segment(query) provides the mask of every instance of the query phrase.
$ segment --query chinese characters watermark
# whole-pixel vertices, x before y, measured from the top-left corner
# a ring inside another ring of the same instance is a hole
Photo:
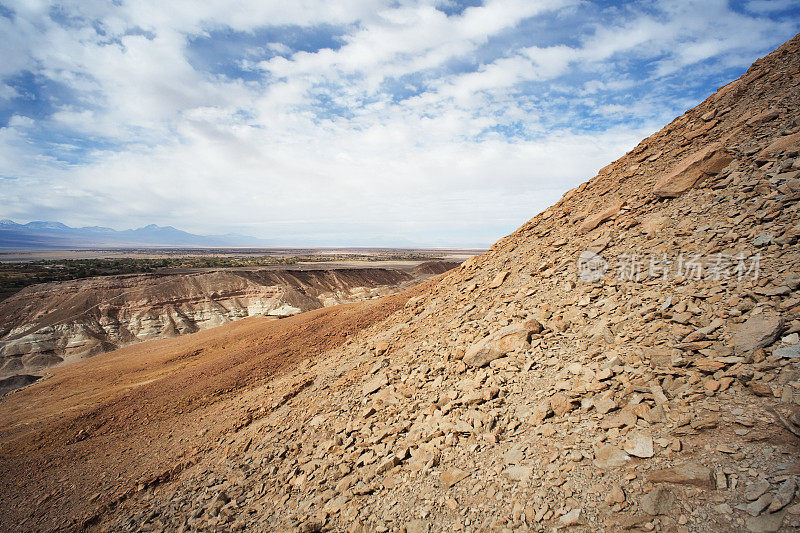
[[[741,253],[735,255],[719,253],[707,256],[699,254],[685,254],[680,252],[672,255],[666,253],[660,254],[625,253],[620,255],[615,270],[616,278],[621,281],[638,281],[654,279],[690,279],[699,280],[703,279],[717,281],[735,279],[739,281],[746,279],[757,281],[760,271],[761,254],[749,255]],[[580,254],[577,262],[578,276],[581,281],[592,283],[602,279],[611,268],[609,261],[599,254],[586,250]]]

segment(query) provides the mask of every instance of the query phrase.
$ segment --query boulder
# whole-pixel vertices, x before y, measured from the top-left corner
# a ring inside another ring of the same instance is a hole
[[[571,398],[565,394],[561,393],[557,393],[550,398],[550,406],[555,416],[560,417],[565,415],[575,409],[579,404],[578,400]]]
[[[530,477],[532,473],[532,467],[523,465],[517,465],[509,467],[505,470],[505,475],[510,479],[514,481],[527,481]]]
[[[641,502],[642,510],[646,513],[653,516],[660,515],[667,515],[672,508],[675,502],[675,495],[667,488],[658,486],[642,497]]]
[[[784,358],[800,358],[800,344],[790,345],[781,347],[776,349],[772,352],[773,355]]]
[[[529,419],[530,423],[534,425],[538,425],[543,421],[549,416],[553,414],[553,412],[551,408],[549,399],[545,399],[534,406],[531,412]]]
[[[765,480],[760,480],[756,482],[749,485],[745,488],[744,495],[748,501],[752,501],[756,500],[760,497],[770,489],[770,483]]]
[[[670,218],[663,215],[654,215],[645,218],[641,223],[641,230],[649,235],[654,235],[666,228],[669,227],[672,222]]]
[[[624,201],[620,202],[615,202],[599,212],[592,215],[588,216],[580,226],[579,230],[582,234],[591,231],[604,222],[616,216],[621,210],[625,203]]]
[[[759,113],[747,120],[747,124],[752,125],[757,125],[769,122],[781,115],[781,111],[777,109],[768,109]]]
[[[760,348],[768,346],[775,342],[783,329],[784,323],[783,318],[779,315],[757,315],[751,317],[745,322],[736,327],[733,333],[733,342],[735,352],[739,354],[745,354]]]
[[[617,408],[617,403],[612,399],[606,398],[602,398],[594,402],[594,406],[598,414],[605,414]]]
[[[574,526],[579,524],[582,511],[582,508],[576,508],[563,515],[559,519],[560,525],[563,527],[569,527]]]
[[[785,511],[774,513],[770,513],[759,516],[747,518],[745,524],[748,530],[752,533],[774,533],[779,531],[782,525],[785,515]]]
[[[544,327],[537,319],[533,318],[529,318],[522,323],[523,327],[529,331],[533,335],[535,335],[543,332]]]
[[[711,120],[715,117],[717,112],[716,109],[712,109],[700,116],[703,121],[707,122]]]
[[[468,348],[463,359],[465,364],[470,367],[479,368],[487,365],[492,361],[501,357],[512,351],[526,348],[529,344],[532,335],[541,331],[541,324],[534,320],[529,320],[522,324],[510,325],[478,341]]]
[[[488,287],[492,289],[497,288],[502,285],[502,284],[510,273],[507,271],[502,271],[497,274],[489,284]]]
[[[654,453],[653,442],[652,436],[648,433],[639,431],[633,434],[626,441],[624,447],[624,451],[633,456],[641,458],[648,458],[653,457]]]
[[[375,351],[376,355],[382,355],[389,351],[390,346],[388,342],[385,340],[380,340],[375,343]]]
[[[365,396],[370,394],[378,390],[387,384],[388,384],[388,378],[385,373],[381,373],[365,382],[362,387],[362,392]]]
[[[623,489],[620,485],[615,484],[610,488],[606,494],[605,501],[607,505],[613,505],[619,503],[624,503],[626,500],[626,495]]]
[[[460,481],[466,478],[470,474],[458,468],[454,468],[449,470],[442,472],[440,479],[441,484],[446,488],[451,487]]]
[[[714,143],[683,159],[676,164],[663,176],[655,183],[654,192],[659,197],[675,197],[679,196],[689,189],[697,185],[709,176],[716,175],[734,160],[719,143]]]
[[[406,533],[427,533],[429,530],[429,524],[422,520],[418,519],[414,519],[409,521],[405,526]]]
[[[764,161],[769,160],[771,156],[779,154],[793,147],[800,147],[800,133],[794,133],[794,134],[783,136],[775,140],[758,153],[756,157],[756,161]]]
[[[711,488],[715,486],[712,470],[698,463],[684,463],[673,467],[655,471],[649,477],[649,481],[655,483],[659,483],[663,482],[686,485],[691,485],[703,488]]]
[[[787,506],[794,498],[795,492],[797,488],[797,483],[791,478],[787,478],[780,486],[773,498],[768,509],[769,512],[775,512],[780,510]]]
[[[744,509],[749,515],[754,517],[757,516],[766,510],[771,504],[774,496],[770,493],[765,493],[755,500],[745,505]]]
[[[612,445],[604,445],[595,452],[595,465],[600,468],[607,469],[611,469],[618,468],[626,464],[631,458],[624,452],[618,448]]]
[[[763,247],[768,245],[772,243],[775,237],[772,233],[763,232],[754,238],[752,242],[753,246],[758,247]]]

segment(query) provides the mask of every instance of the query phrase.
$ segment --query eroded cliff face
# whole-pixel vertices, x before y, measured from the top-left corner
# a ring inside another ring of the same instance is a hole
[[[65,361],[69,362],[135,342],[196,332],[253,315],[283,317],[322,307],[363,300],[393,292],[429,275],[411,270],[379,268],[351,268],[347,269],[311,270],[216,271],[190,274],[114,276],[45,284],[29,287],[0,303],[0,377],[38,371]],[[434,271],[445,270],[455,264],[432,266]]]

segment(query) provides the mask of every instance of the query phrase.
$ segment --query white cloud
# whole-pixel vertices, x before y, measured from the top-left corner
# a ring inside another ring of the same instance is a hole
[[[366,242],[374,234],[432,244],[487,244],[514,228],[633,145],[692,102],[665,91],[670,77],[691,67],[697,84],[717,82],[710,71],[695,66],[711,60],[713,68],[741,67],[791,34],[798,21],[779,21],[733,12],[725,2],[674,2],[650,9],[631,8],[607,19],[579,19],[586,6],[570,0],[493,0],[448,18],[432,0],[383,1],[371,0],[272,2],[125,2],[120,7],[98,0],[62,5],[73,18],[62,25],[48,16],[50,5],[42,1],[12,4],[13,20],[0,16],[0,32],[7,36],[0,49],[10,60],[0,65],[0,99],[20,96],[8,80],[25,69],[64,88],[71,96],[53,100],[51,116],[35,121],[18,112],[0,132],[0,175],[17,179],[0,181],[6,217],[60,219],[66,223],[126,226],[156,222],[199,232],[241,231],[266,237],[285,236],[287,242],[343,240]],[[341,47],[299,52],[274,38],[242,51],[235,65],[264,75],[254,82],[200,70],[188,58],[192,37],[218,38],[215,29],[251,34],[266,26],[312,27],[321,25],[342,30]],[[546,25],[568,16],[579,21],[562,40],[543,37],[523,25],[533,19]],[[281,54],[259,62],[257,49]],[[632,103],[627,93],[639,90],[646,94]]]
[[[20,115],[13,115],[8,122],[9,128],[22,129],[33,126],[36,122],[34,120],[28,117]]]

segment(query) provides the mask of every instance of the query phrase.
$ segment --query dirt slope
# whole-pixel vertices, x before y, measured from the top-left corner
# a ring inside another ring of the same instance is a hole
[[[416,290],[372,301],[320,309],[278,321],[255,317],[184,337],[134,345],[56,370],[51,378],[9,395],[0,402],[0,498],[3,510],[3,530],[15,524],[22,529],[76,527],[104,505],[112,505],[132,488],[178,471],[216,444],[216,439],[264,413],[270,407],[255,401],[242,402],[242,394],[257,383],[267,383],[310,358],[343,344],[358,331],[397,310]]]
[[[23,450],[42,469],[55,455],[74,466],[82,445],[91,448],[97,461],[112,449],[98,434],[45,455],[22,443],[15,447],[13,430],[4,438],[2,506],[31,501],[29,523],[53,524],[63,517],[95,517],[84,524],[95,530],[400,531],[541,531],[567,527],[574,531],[788,531],[800,528],[800,505],[796,498],[800,467],[800,353],[800,264],[797,201],[800,195],[800,35],[757,63],[744,75],[677,119],[482,255],[439,278],[395,312],[355,333],[348,341],[276,376],[258,378],[211,405],[217,418],[200,423],[216,432],[181,435],[201,450],[176,472],[138,485],[122,480],[129,497],[109,501],[105,487],[81,506],[55,478],[61,466],[38,474],[32,463],[8,459],[8,448]],[[157,423],[145,448],[152,455],[175,447]],[[109,476],[142,471],[124,455],[103,469]],[[60,500],[25,500],[23,493],[40,494],[56,483]],[[160,412],[161,394],[138,411],[140,419]],[[17,527],[21,512],[4,516],[5,525]],[[233,407],[261,415],[240,418]],[[39,477],[39,483],[18,483],[25,476]],[[93,491],[80,483],[74,490]]]

